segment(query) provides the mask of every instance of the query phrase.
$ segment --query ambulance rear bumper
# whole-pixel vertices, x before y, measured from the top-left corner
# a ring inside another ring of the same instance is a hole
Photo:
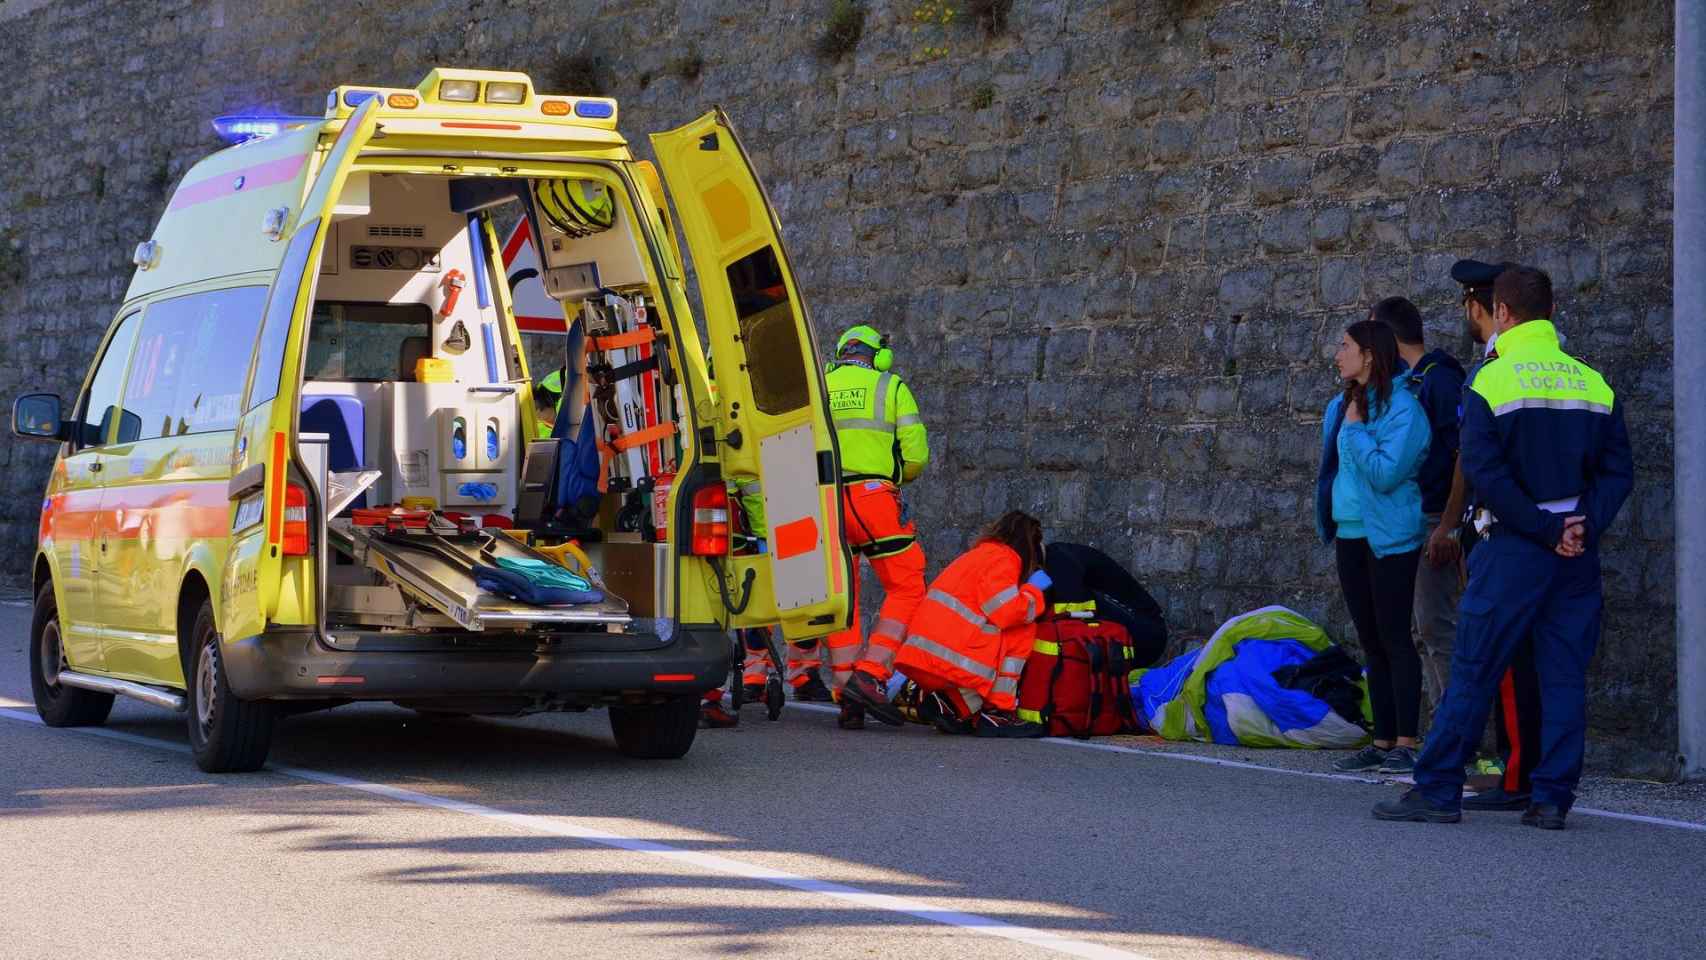
[[[545,639],[471,642],[467,633],[421,634],[367,634],[339,631],[330,645],[313,630],[271,632],[225,644],[223,660],[232,692],[247,700],[387,700],[444,697],[529,697],[587,705],[701,693],[723,685],[730,669],[730,644],[725,634],[712,630],[678,629],[668,643],[651,634],[570,633]]]

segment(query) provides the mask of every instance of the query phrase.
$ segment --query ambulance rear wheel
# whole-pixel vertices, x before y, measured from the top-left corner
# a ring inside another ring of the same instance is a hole
[[[781,678],[775,675],[771,675],[767,679],[765,686],[765,699],[768,720],[773,721],[779,720],[786,702],[785,690]]]
[[[53,587],[50,581],[37,593],[32,623],[30,669],[32,690],[38,713],[46,725],[56,727],[100,725],[105,722],[113,706],[114,696],[62,685],[57,682],[58,673],[67,666],[62,644],[62,632]]]
[[[614,706],[609,709],[611,725],[618,749],[629,757],[648,759],[676,759],[686,755],[695,738],[700,721],[699,697],[679,697],[657,705],[635,706]]]
[[[196,616],[191,634],[192,654],[186,701],[190,745],[197,765],[206,772],[246,772],[260,769],[267,759],[277,710],[275,704],[238,698],[230,689],[223,663],[220,638],[216,629],[211,603],[204,600]]]

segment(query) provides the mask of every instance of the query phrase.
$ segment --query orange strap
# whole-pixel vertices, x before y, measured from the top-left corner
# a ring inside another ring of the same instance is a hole
[[[676,432],[677,426],[673,421],[629,433],[615,438],[609,444],[614,451],[624,451],[670,437]]]
[[[589,339],[591,349],[600,352],[639,346],[654,342],[656,334],[651,326],[645,326],[633,331],[602,337],[593,337]]]

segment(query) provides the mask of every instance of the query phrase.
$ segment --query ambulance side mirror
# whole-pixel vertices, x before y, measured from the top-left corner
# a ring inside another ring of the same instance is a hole
[[[14,401],[12,421],[12,433],[20,438],[62,441],[69,439],[69,425],[62,420],[62,401],[57,395],[41,393],[21,396]]]

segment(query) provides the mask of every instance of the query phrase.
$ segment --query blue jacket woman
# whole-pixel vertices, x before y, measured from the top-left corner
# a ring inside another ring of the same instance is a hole
[[[1396,338],[1390,327],[1371,318],[1352,325],[1345,333],[1335,358],[1345,388],[1329,403],[1324,418],[1322,463],[1317,483],[1316,524],[1323,541],[1333,546],[1341,588],[1368,667],[1368,687],[1374,723],[1373,744],[1335,765],[1342,771],[1376,770],[1397,776],[1413,771],[1420,708],[1421,664],[1410,634],[1418,560],[1426,533],[1418,475],[1433,433],[1426,412],[1408,388],[1409,372],[1401,371]]]

